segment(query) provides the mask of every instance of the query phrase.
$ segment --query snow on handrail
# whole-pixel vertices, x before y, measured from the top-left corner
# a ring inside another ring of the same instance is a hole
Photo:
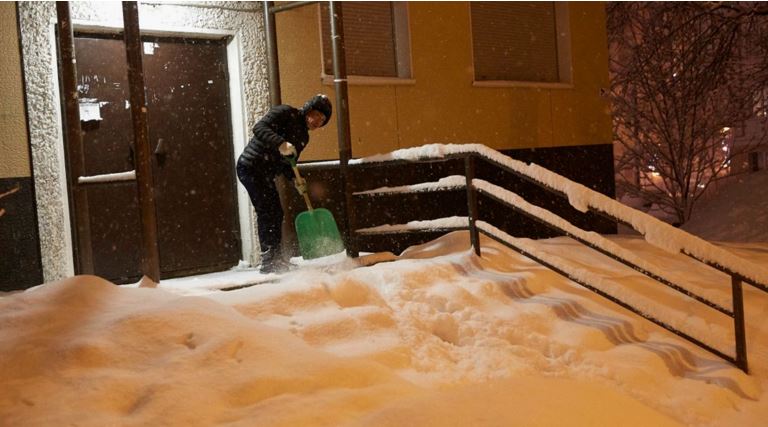
[[[760,283],[764,286],[768,285],[768,270],[695,236],[683,231],[652,216],[623,204],[609,197],[533,163],[528,164],[505,155],[482,144],[429,144],[422,146],[397,150],[386,154],[381,154],[349,161],[350,165],[361,164],[381,163],[400,160],[413,161],[442,158],[450,155],[469,154],[476,154],[506,167],[547,187],[564,193],[573,207],[582,212],[592,209],[603,212],[614,218],[630,225],[643,236],[651,244],[672,253],[685,253],[701,261],[717,264],[746,279]]]
[[[423,220],[411,221],[405,224],[388,224],[367,228],[357,229],[356,232],[362,234],[375,234],[405,232],[410,231],[456,229],[466,229],[468,226],[468,217],[452,216],[454,217],[448,217],[430,220]]]
[[[370,195],[393,194],[447,190],[451,190],[466,187],[466,177],[459,175],[454,175],[442,178],[436,182],[430,182],[394,187],[381,187],[376,189],[352,193],[355,195]]]

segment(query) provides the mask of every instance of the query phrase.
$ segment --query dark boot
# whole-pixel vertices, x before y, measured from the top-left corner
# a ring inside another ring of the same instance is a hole
[[[291,269],[291,264],[283,260],[278,251],[274,250],[270,250],[262,254],[261,259],[261,263],[259,267],[259,271],[264,274],[273,273],[282,273]]]

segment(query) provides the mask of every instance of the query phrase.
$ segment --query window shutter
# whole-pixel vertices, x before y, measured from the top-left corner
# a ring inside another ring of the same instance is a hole
[[[559,82],[557,40],[554,3],[550,2],[470,2],[472,23],[473,50],[476,81],[493,80],[546,82]]]
[[[343,21],[346,46],[347,75],[365,76],[398,77],[392,2],[350,2],[346,1],[339,4],[343,9]],[[333,75],[332,52],[330,37],[329,6],[325,3],[321,3],[321,17],[324,70],[326,74]]]

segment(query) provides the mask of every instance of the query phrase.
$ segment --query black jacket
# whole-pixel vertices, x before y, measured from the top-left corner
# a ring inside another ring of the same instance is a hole
[[[289,178],[293,178],[293,173],[290,166],[279,152],[278,147],[284,142],[289,142],[293,144],[299,155],[309,142],[309,131],[306,123],[305,112],[287,105],[279,105],[274,107],[260,120],[253,126],[253,135],[240,157],[239,162],[248,165],[256,172],[275,176],[280,173]]]

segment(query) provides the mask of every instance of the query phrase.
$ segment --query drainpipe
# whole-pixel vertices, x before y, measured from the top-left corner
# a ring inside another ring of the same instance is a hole
[[[329,7],[331,26],[331,36],[333,57],[334,79],[334,87],[336,96],[337,122],[340,163],[340,183],[344,193],[342,200],[342,210],[345,214],[343,220],[344,239],[347,247],[347,254],[353,258],[359,255],[355,244],[353,227],[355,223],[353,210],[351,209],[352,203],[352,192],[349,183],[349,175],[348,162],[352,155],[349,122],[348,90],[343,22],[343,15],[341,2],[331,1]]]
[[[264,18],[265,26],[265,39],[267,51],[267,61],[270,102],[271,106],[282,104],[281,97],[281,90],[280,83],[279,66],[275,20],[272,1],[263,1]]]
[[[127,57],[131,112],[134,128],[134,147],[136,155],[136,171],[142,230],[142,273],[156,283],[160,282],[160,264],[159,260],[157,222],[155,207],[155,200],[152,167],[148,137],[147,113],[141,43],[137,2],[122,2],[124,26],[124,39]]]
[[[71,169],[68,174],[69,186],[72,190],[72,196],[74,200],[74,211],[76,218],[75,236],[77,243],[74,249],[77,274],[94,274],[94,269],[90,233],[90,224],[87,193],[86,188],[78,183],[78,177],[85,175],[84,158],[79,112],[79,106],[73,30],[70,15],[69,2],[56,2],[59,51],[59,66],[63,99],[64,123],[66,139]]]

